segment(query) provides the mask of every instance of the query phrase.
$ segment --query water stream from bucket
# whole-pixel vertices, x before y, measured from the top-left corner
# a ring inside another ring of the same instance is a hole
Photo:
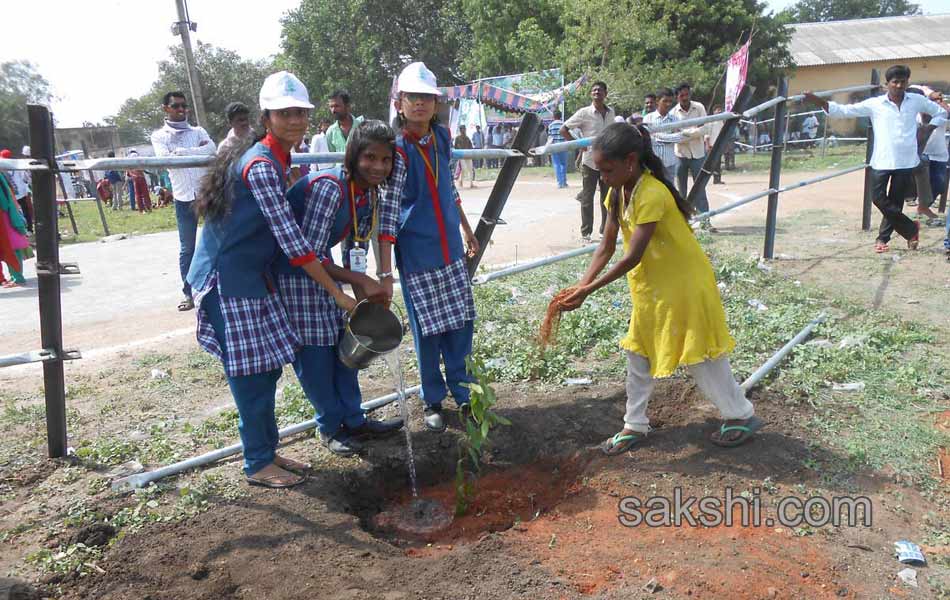
[[[406,441],[408,462],[412,489],[412,496],[414,500],[418,497],[417,478],[411,437],[409,417],[409,409],[405,391],[405,384],[403,371],[401,365],[398,348],[384,356],[394,378],[396,389],[397,399],[399,403]]]

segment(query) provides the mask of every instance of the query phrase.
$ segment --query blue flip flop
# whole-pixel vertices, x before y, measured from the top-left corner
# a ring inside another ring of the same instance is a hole
[[[601,449],[604,454],[608,456],[616,456],[628,450],[633,446],[643,440],[647,435],[642,433],[623,434],[623,432],[619,432],[601,444]]]
[[[746,442],[759,430],[765,426],[765,421],[754,415],[746,421],[744,425],[727,425],[723,423],[719,430],[710,435],[710,441],[714,444],[721,447],[736,447]],[[737,431],[742,432],[740,436],[733,440],[727,440],[723,439],[724,434],[732,431]]]

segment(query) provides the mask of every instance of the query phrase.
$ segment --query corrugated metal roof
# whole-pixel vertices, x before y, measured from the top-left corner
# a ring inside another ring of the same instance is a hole
[[[906,16],[816,23],[793,24],[788,26],[793,32],[789,48],[795,64],[800,67],[833,64],[943,56],[950,56],[950,14],[936,15]]]

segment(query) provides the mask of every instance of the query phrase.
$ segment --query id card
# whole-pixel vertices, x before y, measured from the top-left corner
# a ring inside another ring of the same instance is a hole
[[[361,273],[365,273],[367,269],[367,252],[365,249],[358,247],[354,247],[349,250],[349,262],[351,271]]]

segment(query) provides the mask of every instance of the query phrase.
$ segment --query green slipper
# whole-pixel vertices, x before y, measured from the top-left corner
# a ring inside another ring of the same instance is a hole
[[[744,425],[726,425],[724,422],[719,429],[710,435],[710,441],[720,447],[736,447],[746,442],[760,429],[766,424],[758,417],[754,415],[746,421]],[[724,435],[732,431],[738,431],[742,433],[738,438],[731,440],[723,439]]]
[[[633,446],[645,438],[647,434],[639,433],[625,434],[619,432],[601,444],[601,449],[604,454],[610,456],[616,456],[628,450]]]

